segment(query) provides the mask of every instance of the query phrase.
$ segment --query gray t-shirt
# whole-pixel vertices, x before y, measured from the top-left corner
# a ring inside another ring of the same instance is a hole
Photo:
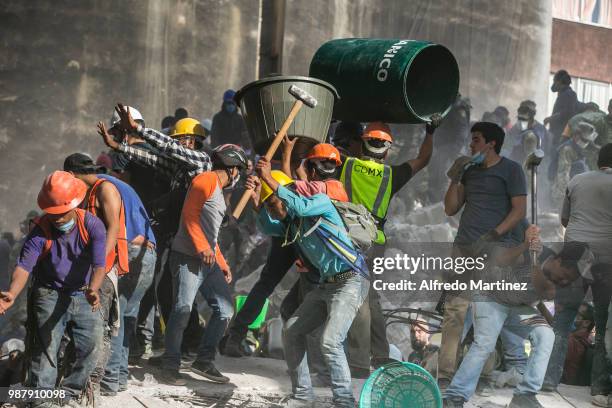
[[[500,161],[492,167],[486,168],[475,166],[466,171],[461,181],[464,186],[466,201],[455,241],[456,244],[466,245],[473,243],[483,235],[495,228],[506,218],[512,208],[511,199],[516,196],[527,195],[527,189],[525,173],[519,164],[502,156]],[[501,242],[512,243],[517,243],[521,242],[520,234],[512,231],[501,237]]]
[[[595,256],[599,261],[612,262],[612,169],[585,172],[576,176],[569,182],[563,205],[561,217],[569,220],[565,233],[565,241],[577,241],[587,243]]]

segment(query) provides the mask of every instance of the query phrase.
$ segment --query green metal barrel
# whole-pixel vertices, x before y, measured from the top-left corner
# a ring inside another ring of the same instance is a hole
[[[434,113],[446,115],[457,96],[459,87],[459,70],[457,62],[451,52],[444,46],[424,41],[383,39],[335,39],[323,44],[314,55],[310,65],[310,76],[331,83],[337,90],[341,98],[334,108],[333,117],[340,120],[368,122],[381,121],[392,123],[421,123],[429,120]]]
[[[294,120],[287,133],[290,138],[299,137],[300,139],[294,148],[293,157],[303,157],[308,150],[315,144],[325,142],[335,101],[338,97],[337,91],[330,84],[318,79],[299,76],[273,76],[249,83],[237,92],[235,99],[240,107],[246,123],[254,150],[261,155],[265,154],[276,133],[280,130],[296,99],[288,92],[290,85],[295,85],[307,92],[317,100],[317,105],[313,108],[304,105]],[[275,157],[280,159],[280,148]]]

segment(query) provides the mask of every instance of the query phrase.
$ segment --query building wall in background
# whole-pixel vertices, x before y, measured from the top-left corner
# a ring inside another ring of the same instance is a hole
[[[105,148],[96,134],[96,121],[110,119],[114,103],[120,101],[139,107],[150,126],[158,127],[163,116],[173,113],[176,107],[184,105],[193,116],[200,118],[210,117],[220,108],[222,92],[229,87],[238,87],[256,77],[259,12],[259,2],[249,0],[132,0],[76,0],[4,0],[0,5],[0,151],[0,231],[18,231],[18,221],[24,218],[28,210],[37,209],[36,197],[45,175],[62,167],[63,157],[80,150],[96,156]]]
[[[550,65],[551,5],[549,0],[531,1],[527,0],[500,1],[480,0],[459,0],[450,2],[446,0],[314,0],[306,2],[287,1],[283,63],[284,73],[304,75],[308,74],[308,62],[322,42],[339,37],[370,37],[427,40],[442,44],[449,48],[458,60],[461,75],[460,92],[469,97],[474,108],[473,118],[479,118],[484,111],[490,111],[499,105],[505,105],[513,113],[522,99],[533,99],[541,108],[538,115],[542,119],[546,111],[548,74]]]
[[[238,88],[258,77],[262,6],[266,0],[84,0],[80,1],[58,0],[0,1],[0,54],[0,143],[0,231],[15,231],[28,210],[36,208],[36,196],[44,176],[61,167],[64,156],[81,150],[96,156],[105,149],[95,132],[95,122],[110,118],[113,103],[120,101],[139,107],[151,126],[158,126],[162,117],[184,105],[193,116],[201,119],[212,116],[219,108],[221,93],[228,87]],[[551,5],[549,0],[456,0],[313,0],[309,1],[286,1],[283,11],[282,73],[305,76],[313,53],[326,40],[342,37],[380,37],[430,40],[446,45],[457,57],[461,72],[461,93],[471,98],[475,118],[501,104],[514,111],[522,99],[533,99],[541,106],[546,104],[546,87],[550,65]]]
[[[551,71],[555,72],[560,69],[566,69],[573,76],[605,83],[612,83],[612,28],[581,23],[558,19],[553,19],[551,62]]]

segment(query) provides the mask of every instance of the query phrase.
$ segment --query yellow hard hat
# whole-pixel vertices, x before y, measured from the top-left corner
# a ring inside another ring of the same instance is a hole
[[[176,138],[184,136],[195,135],[203,137],[206,137],[206,133],[205,129],[198,120],[191,118],[184,118],[178,121],[177,121],[170,135],[171,137]]]
[[[280,185],[285,186],[292,184],[294,180],[283,172],[279,170],[272,170],[271,173],[273,179],[277,181]],[[260,205],[266,201],[273,193],[273,190],[262,180],[261,185],[262,183],[261,190],[260,201]]]

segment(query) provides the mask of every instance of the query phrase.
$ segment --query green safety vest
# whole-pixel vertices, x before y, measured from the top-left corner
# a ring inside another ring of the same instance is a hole
[[[345,162],[342,169],[340,180],[344,185],[350,202],[364,205],[378,220],[385,220],[391,197],[392,177],[392,171],[391,167],[371,160],[363,160],[355,158],[348,158]],[[377,238],[375,242],[379,244],[384,244],[386,240],[383,231],[379,229]]]

